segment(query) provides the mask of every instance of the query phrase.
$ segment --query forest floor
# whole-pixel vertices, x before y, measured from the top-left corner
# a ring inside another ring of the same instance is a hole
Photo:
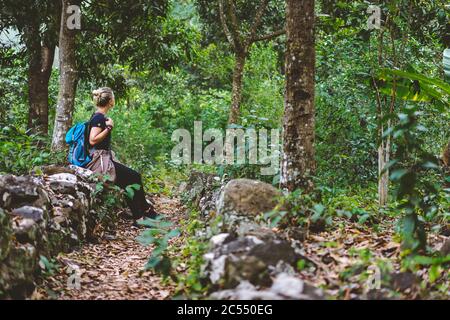
[[[132,226],[132,220],[120,219],[115,234],[105,236],[96,243],[86,243],[78,250],[68,253],[57,255],[54,274],[47,276],[34,292],[32,299],[90,300],[103,300],[118,299],[127,300],[170,299],[174,292],[174,287],[169,284],[163,282],[160,276],[151,271],[144,271],[144,267],[152,251],[152,247],[144,247],[135,239],[143,229]],[[165,217],[176,224],[183,215],[183,210],[178,199],[160,196],[154,198],[155,208]],[[78,269],[77,273],[80,277],[79,288],[67,285],[73,269]]]
[[[429,283],[427,270],[419,271],[419,277],[403,277],[404,273],[400,273],[400,247],[394,228],[396,222],[394,218],[386,218],[374,225],[361,224],[337,217],[333,222],[333,226],[320,233],[310,233],[302,245],[303,255],[313,263],[314,267],[307,264],[299,270],[299,277],[315,286],[325,289],[326,295],[332,299],[359,299],[368,289],[367,277],[375,272],[374,266],[381,268],[388,266],[390,272],[400,274],[399,278],[394,280],[391,289],[387,292],[377,291],[373,299],[386,298],[398,298],[407,299],[430,298],[422,294],[432,288],[420,288],[420,283]],[[144,267],[152,251],[152,247],[144,247],[135,239],[143,229],[133,227],[131,220],[119,219],[116,234],[106,236],[97,243],[86,243],[81,248],[70,253],[60,254],[55,260],[55,272],[45,277],[33,294],[32,299],[93,300],[123,299],[127,300],[170,299],[175,295],[175,287],[173,283],[165,281],[153,271],[144,271]],[[160,195],[154,198],[155,206],[158,211],[177,226],[186,218],[185,211],[179,199]],[[80,271],[80,289],[71,289],[68,285],[70,270],[76,268]],[[446,238],[429,232],[428,237],[428,245],[437,250]],[[443,298],[447,292],[436,292],[432,297]],[[174,241],[184,241],[180,238]]]
[[[336,218],[333,222],[333,226],[325,231],[317,234],[309,234],[306,240],[302,244],[304,255],[315,264],[315,268],[305,268],[300,271],[300,276],[305,280],[318,287],[324,288],[330,297],[336,299],[357,299],[370,288],[374,288],[374,282],[369,283],[370,279],[374,279],[376,272],[385,275],[386,271],[392,273],[388,290],[375,290],[373,299],[390,298],[412,299],[429,298],[429,288],[421,288],[421,283],[429,283],[429,275],[426,268],[419,270],[416,274],[401,272],[401,251],[400,244],[395,232],[396,218],[385,217],[382,221],[373,226],[350,221],[342,218]],[[446,237],[432,233],[428,233],[428,246],[435,251],[439,250]],[[439,293],[435,291],[433,298],[443,298],[448,292]],[[381,287],[386,288],[386,282]],[[442,277],[446,276],[444,271]]]

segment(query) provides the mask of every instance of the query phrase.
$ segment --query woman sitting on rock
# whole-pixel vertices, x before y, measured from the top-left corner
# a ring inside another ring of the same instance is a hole
[[[126,198],[135,222],[142,217],[155,218],[157,215],[152,205],[146,201],[141,175],[134,170],[125,166],[117,161],[114,154],[111,150],[111,133],[114,127],[114,121],[110,118],[106,117],[107,112],[115,105],[114,92],[109,88],[105,87],[93,91],[93,99],[97,109],[91,118],[89,124],[90,131],[89,136],[89,141],[90,153],[92,160],[86,167],[92,171],[109,177],[115,184],[124,189],[130,185],[139,185],[139,189],[134,188],[135,191],[132,199]]]

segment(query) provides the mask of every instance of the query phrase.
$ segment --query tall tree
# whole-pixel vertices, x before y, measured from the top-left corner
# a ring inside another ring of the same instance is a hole
[[[48,130],[48,111],[49,107],[48,102],[48,86],[51,73],[55,49],[59,27],[59,19],[60,5],[59,1],[54,1],[45,2],[33,1],[29,3],[21,1],[5,0],[1,0],[0,5],[2,8],[0,15],[0,31],[7,30],[11,30],[18,33],[25,47],[28,65],[28,101],[29,105],[28,120],[28,129],[35,133],[47,134]]]
[[[68,9],[72,5],[76,5],[80,7],[81,0],[62,0],[61,20],[61,24],[59,40],[59,61],[60,69],[59,92],[52,143],[52,150],[61,150],[65,148],[65,135],[72,124],[72,119],[74,107],[77,81],[77,70],[76,55],[75,51],[76,47],[76,36],[79,30],[75,27],[70,27],[70,23],[69,19],[73,19],[75,13]]]
[[[45,35],[43,39],[39,37],[38,25],[30,26],[30,31],[26,33],[26,41],[29,57],[28,84],[29,88],[28,95],[29,102],[28,123],[28,128],[35,133],[48,134],[49,92],[48,87],[53,65],[55,50],[55,44],[50,35]]]
[[[284,25],[277,20],[283,10],[282,2],[277,0],[253,0],[249,1],[227,0],[214,0],[216,1],[197,0],[197,4],[202,18],[214,32],[218,27],[230,45],[235,59],[232,81],[232,101],[229,114],[228,124],[238,123],[240,114],[240,109],[242,98],[242,86],[245,64],[251,47],[255,42],[273,39],[285,33]],[[213,5],[217,5],[216,9]],[[219,22],[219,26],[215,25]]]
[[[286,24],[287,42],[286,65],[286,85],[285,108],[283,123],[283,155],[281,167],[281,176],[280,183],[282,188],[291,191],[300,188],[307,191],[311,190],[313,186],[312,178],[316,168],[314,143],[315,137],[315,109],[314,105],[315,71],[315,36],[314,27],[315,19],[314,10],[315,0],[300,1],[296,0],[286,0]]]

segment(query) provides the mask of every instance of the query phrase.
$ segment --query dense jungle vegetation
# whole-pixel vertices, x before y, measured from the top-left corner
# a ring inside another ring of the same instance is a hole
[[[450,291],[450,250],[444,245],[450,235],[449,102],[450,93],[449,55],[444,59],[444,50],[450,48],[449,27],[450,8],[445,0],[381,1],[304,1],[314,9],[314,42],[304,41],[305,51],[295,46],[296,35],[300,40],[309,33],[295,34],[297,25],[287,22],[287,10],[295,20],[294,8],[300,4],[290,0],[249,0],[68,1],[81,5],[81,27],[63,52],[73,50],[75,101],[62,112],[61,92],[71,93],[63,86],[58,54],[61,50],[60,21],[61,3],[49,1],[0,0],[0,174],[26,175],[50,164],[67,165],[67,147],[56,139],[63,113],[70,115],[66,128],[77,122],[87,121],[95,110],[91,92],[98,87],[112,87],[117,103],[108,115],[115,121],[112,147],[120,161],[142,173],[146,191],[153,196],[186,199],[179,187],[194,171],[217,175],[221,183],[240,178],[260,180],[284,191],[277,206],[269,212],[261,212],[258,218],[278,233],[299,228],[307,231],[304,246],[316,269],[307,260],[299,260],[295,268],[301,278],[325,290],[331,299],[350,299],[361,295],[373,265],[381,271],[381,280],[389,298],[448,298]],[[165,221],[147,222],[146,226],[159,232],[143,232],[138,239],[154,248],[146,268],[163,275],[161,288],[170,287],[171,297],[205,298],[212,288],[202,273],[203,256],[208,250],[209,232],[215,233],[216,216],[206,219],[192,200],[188,198],[182,206],[169,207],[164,215],[169,221],[172,214],[180,217],[172,225]],[[194,137],[194,121],[202,121],[203,130],[215,128],[224,132],[228,128],[281,129],[282,145],[277,153],[284,169],[273,175],[262,175],[258,164],[177,164],[170,156],[176,143],[171,136],[176,129],[187,129]],[[414,274],[414,285],[388,286],[392,273]],[[381,26],[369,28],[368,21],[374,12],[367,9],[370,4],[380,7]],[[302,58],[300,65],[290,58],[297,50],[314,53],[315,59]],[[47,267],[56,275],[59,262],[49,258]],[[299,124],[305,131],[289,131],[289,120]],[[304,91],[294,91],[296,73]],[[297,168],[300,176],[292,178]],[[315,143],[308,145],[310,135]],[[308,88],[314,92],[311,99]]]

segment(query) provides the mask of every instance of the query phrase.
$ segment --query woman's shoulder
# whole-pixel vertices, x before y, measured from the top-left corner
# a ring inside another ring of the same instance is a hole
[[[92,117],[90,121],[91,124],[95,126],[99,126],[105,123],[106,119],[105,115],[101,113],[95,113]]]

